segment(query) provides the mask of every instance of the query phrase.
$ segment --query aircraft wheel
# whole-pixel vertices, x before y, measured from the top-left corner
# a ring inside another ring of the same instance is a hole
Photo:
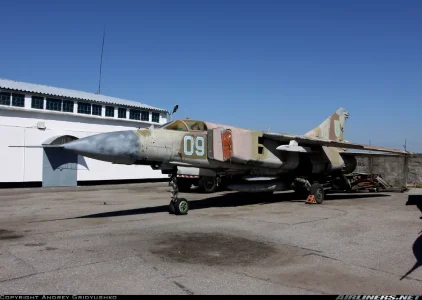
[[[174,202],[175,214],[178,215],[186,215],[189,209],[189,205],[188,201],[184,198],[179,198]]]
[[[207,193],[212,193],[216,191],[217,187],[217,182],[215,177],[213,177],[203,176],[199,181],[199,185],[202,190]]]
[[[318,204],[321,204],[324,200],[325,196],[325,192],[321,184],[317,183],[313,183],[310,189],[310,194],[315,196],[315,199]]]

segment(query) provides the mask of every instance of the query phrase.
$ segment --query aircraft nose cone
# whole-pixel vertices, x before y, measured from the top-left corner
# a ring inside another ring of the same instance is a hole
[[[80,155],[99,160],[118,163],[132,163],[141,157],[139,157],[140,141],[138,135],[133,131],[121,131],[98,134],[79,139],[63,145],[65,150],[71,151]]]

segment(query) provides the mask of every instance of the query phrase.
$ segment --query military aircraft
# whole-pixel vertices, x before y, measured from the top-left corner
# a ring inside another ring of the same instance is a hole
[[[208,176],[217,176],[222,173],[231,174],[240,180],[231,182],[228,189],[245,192],[270,192],[294,189],[298,193],[315,195],[316,201],[322,203],[328,179],[332,177],[353,172],[357,165],[355,156],[360,154],[347,149],[370,150],[400,154],[409,154],[405,151],[353,143],[343,140],[345,123],[350,114],[342,107],[305,135],[296,135],[252,130],[198,120],[184,119],[175,120],[158,127],[103,133],[82,138],[62,145],[64,149],[86,157],[118,164],[148,165],[171,177],[172,197],[169,207],[171,213],[179,215],[187,214],[189,207],[188,200],[178,197],[177,172],[178,168],[191,169],[199,175]]]

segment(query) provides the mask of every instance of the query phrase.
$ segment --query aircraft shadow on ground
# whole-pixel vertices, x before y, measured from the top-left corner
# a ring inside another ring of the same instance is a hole
[[[236,207],[260,204],[261,205],[282,202],[306,202],[298,198],[296,194],[292,192],[293,193],[288,193],[268,195],[261,195],[245,193],[229,193],[204,199],[189,201],[189,210],[196,210],[217,207]],[[99,218],[114,217],[136,215],[156,213],[168,212],[168,205],[163,205],[159,206],[149,207],[134,209],[108,212],[86,215],[72,218],[70,219],[89,218]],[[325,201],[336,200],[349,200],[361,198],[384,197],[388,197],[389,195],[375,193],[369,194],[358,193],[354,194],[327,195]],[[180,193],[178,197],[183,198],[183,193]]]
[[[399,279],[402,280],[408,276],[412,273],[417,269],[422,266],[422,230],[420,233],[419,231],[419,236],[415,241],[412,247],[413,253],[415,257],[416,261],[412,268],[404,275]],[[422,195],[409,195],[408,198],[408,202],[407,200],[406,205],[415,205],[420,211],[422,214]]]
[[[420,211],[422,214],[422,195],[409,195],[408,198],[408,202],[407,200],[406,205],[415,205]],[[422,220],[422,217],[420,217],[421,218]]]
[[[399,279],[402,280],[412,273],[417,269],[422,266],[422,231],[419,236],[415,241],[412,248],[416,261],[414,265],[404,276]]]

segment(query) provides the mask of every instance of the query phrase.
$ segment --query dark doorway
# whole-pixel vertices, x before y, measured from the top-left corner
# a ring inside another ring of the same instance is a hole
[[[77,177],[78,155],[65,150],[60,147],[55,147],[52,145],[60,145],[78,138],[68,136],[52,137],[45,142],[44,141],[43,162],[42,187],[49,187],[77,186]]]
[[[71,153],[60,148],[44,148],[43,159],[43,174],[42,183],[43,187],[71,186],[77,186],[77,168],[78,158],[77,154]]]

